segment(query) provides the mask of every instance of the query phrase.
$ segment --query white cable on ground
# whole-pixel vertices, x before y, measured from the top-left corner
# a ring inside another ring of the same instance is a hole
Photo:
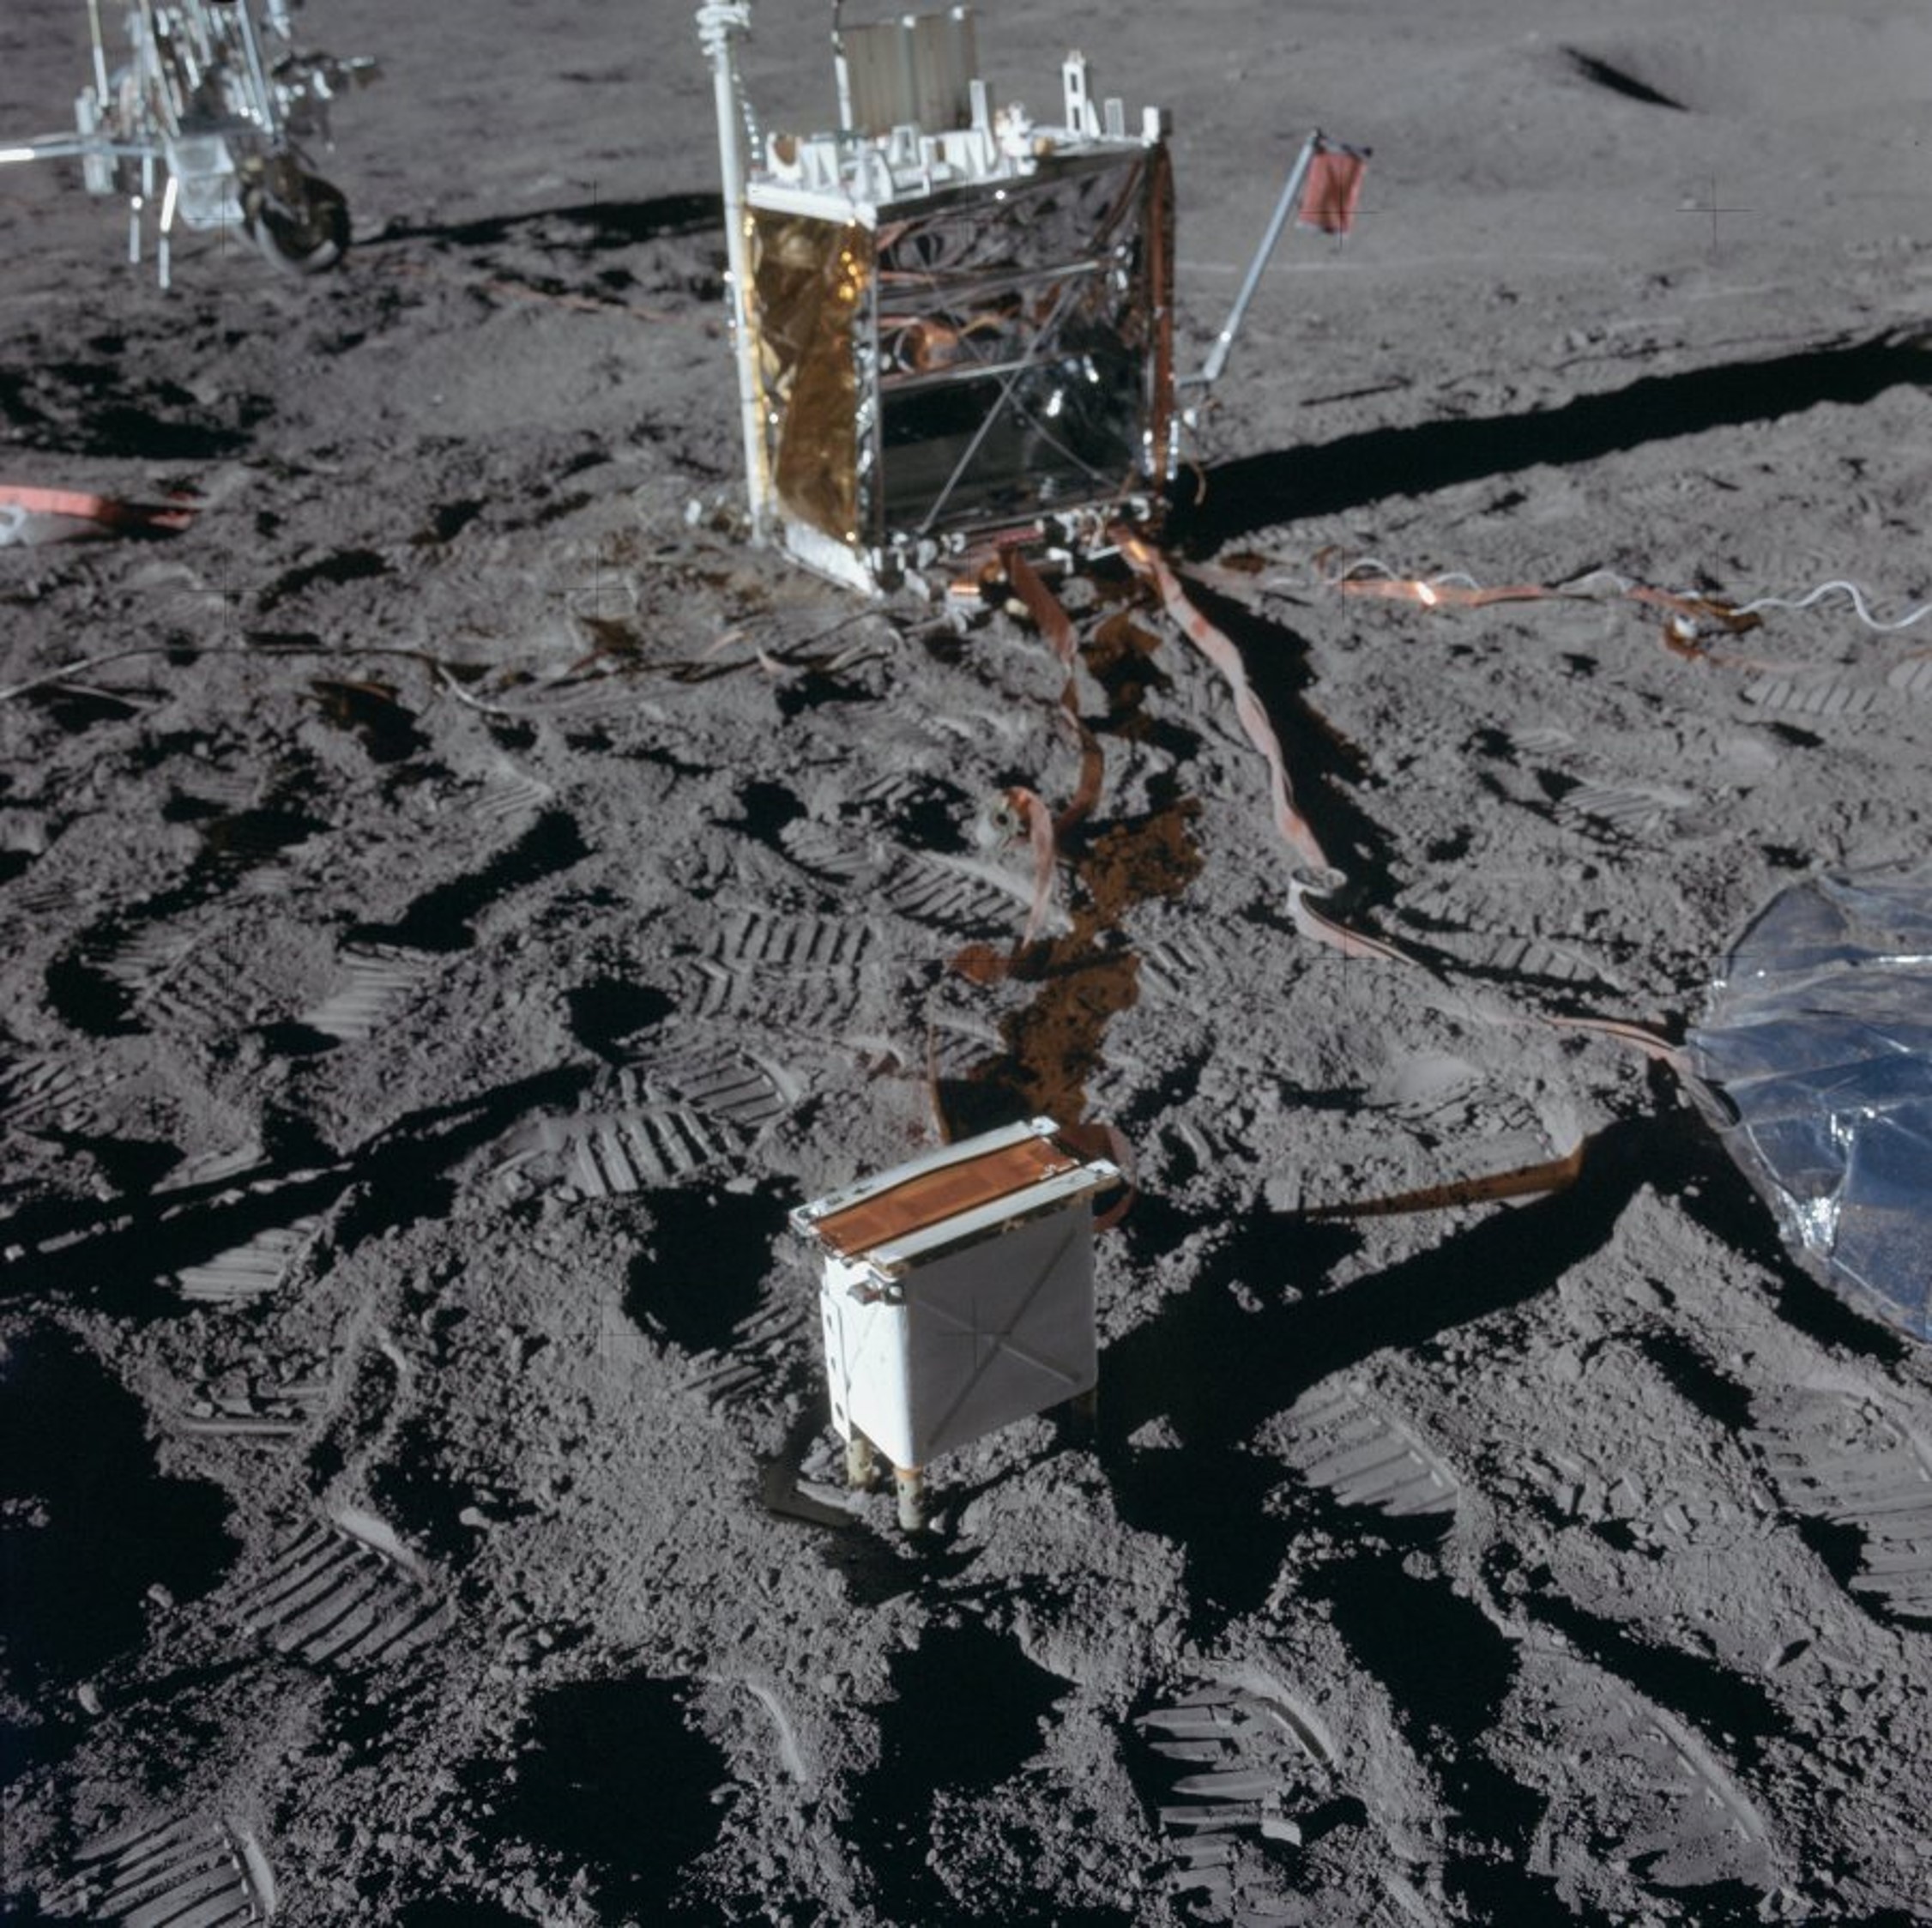
[[[1800,600],[1766,596],[1740,606],[1738,614],[1748,614],[1768,608],[1803,609],[1833,590],[1844,591],[1850,599],[1858,619],[1869,628],[1882,632],[1893,632],[1911,627],[1932,613],[1932,602],[1924,603],[1893,621],[1881,620],[1871,613],[1858,586],[1845,580],[1834,580],[1818,586]]]
[[[1859,621],[1875,632],[1893,632],[1911,627],[1932,613],[1932,602],[1923,603],[1896,619],[1886,620],[1874,614],[1859,584],[1833,578],[1798,598],[1765,596],[1733,607],[1733,614],[1742,617],[1769,609],[1803,610],[1834,591],[1843,592],[1850,601]],[[1335,588],[1370,576],[1397,582],[1408,579],[1379,557],[1369,556],[1358,559],[1336,573],[1317,575],[1323,586]],[[1604,567],[1555,586],[1549,593],[1560,596],[1585,596],[1592,593],[1592,585],[1609,584],[1617,594],[1627,595],[1638,586],[1635,582]],[[1451,571],[1417,579],[1434,589],[1457,585],[1479,593],[1483,586],[1466,571]],[[1686,601],[1703,601],[1703,592],[1684,589],[1672,593]]]

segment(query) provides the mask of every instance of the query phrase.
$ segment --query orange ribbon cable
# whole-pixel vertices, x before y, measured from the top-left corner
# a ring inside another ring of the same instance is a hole
[[[1057,852],[1054,820],[1037,794],[1023,786],[1013,786],[1005,792],[1006,804],[1026,825],[1034,859],[1033,894],[1029,915],[1020,942],[1022,951],[1032,944],[1043,928],[1052,901]]]
[[[1081,755],[1081,772],[1074,797],[1052,820],[1054,835],[1062,836],[1089,815],[1100,799],[1104,775],[1104,757],[1099,742],[1079,716],[1075,674],[1078,660],[1078,639],[1072,619],[1062,603],[1017,546],[1001,551],[1008,581],[1067,674],[1060,700],[1060,719]]]
[[[1688,1062],[1682,1050],[1650,1027],[1627,1021],[1601,1018],[1549,1016],[1542,1020],[1552,1028],[1578,1030],[1604,1037],[1637,1049],[1652,1061],[1663,1065],[1681,1077],[1689,1077]]]
[[[1400,963],[1426,970],[1429,968],[1418,958],[1393,944],[1351,928],[1317,910],[1307,900],[1312,896],[1322,896],[1337,878],[1334,873],[1313,875],[1297,872],[1289,879],[1289,914],[1298,933],[1337,951],[1343,958],[1352,960],[1374,959]]]
[[[1361,576],[1355,571],[1383,567],[1371,560],[1355,563],[1325,581],[1328,587],[1347,595],[1416,602],[1425,607],[1476,607],[1520,601],[1599,600],[1586,585],[1600,578],[1612,584],[1615,596],[1669,612],[1663,634],[1663,647],[1685,658],[1746,668],[1766,668],[1754,659],[1714,653],[1700,639],[1709,626],[1736,636],[1762,626],[1761,616],[1712,597],[1663,591],[1624,580],[1606,571],[1561,588],[1533,584],[1481,585],[1458,571],[1428,578],[1404,578],[1387,572]]]
[[[1307,820],[1297,808],[1280,740],[1249,680],[1242,657],[1233,642],[1194,607],[1164,557],[1142,539],[1125,529],[1115,531],[1121,553],[1133,569],[1155,589],[1170,619],[1201,650],[1229,686],[1244,732],[1269,764],[1275,827],[1303,866],[1318,873],[1334,870]]]
[[[1342,1202],[1304,1209],[1301,1216],[1309,1219],[1332,1219],[1403,1215],[1515,1198],[1543,1195],[1566,1189],[1576,1182],[1583,1168],[1588,1140],[1585,1139],[1558,1158],[1498,1173],[1487,1174],[1367,1200]]]
[[[88,528],[62,530],[59,523],[91,524],[100,532],[135,535],[178,534],[192,524],[194,507],[139,505],[84,492],[0,483],[0,541],[8,539],[8,523],[17,534],[30,518],[43,518],[56,526],[39,539],[59,539],[62,535],[93,533]],[[16,538],[31,542],[36,536],[27,534]],[[4,515],[8,509],[16,512],[11,518]]]

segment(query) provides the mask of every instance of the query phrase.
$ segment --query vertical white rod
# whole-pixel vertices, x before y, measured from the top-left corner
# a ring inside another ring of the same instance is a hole
[[[716,0],[697,10],[700,39],[713,63],[734,341],[736,350],[747,487],[753,541],[764,541],[769,517],[764,408],[751,317],[750,264],[745,185],[746,161],[740,83],[735,60],[734,41],[750,31],[749,0]]]
[[[109,79],[101,23],[99,0],[88,0],[88,12],[97,94],[103,117],[107,115],[109,106]]]
[[[164,190],[158,227],[157,258],[159,285],[165,291],[171,287],[171,273],[172,231],[178,201],[179,178],[171,171]]]
[[[235,11],[251,83],[260,110],[262,123],[273,141],[280,142],[281,135],[281,114],[275,91],[262,55],[254,21],[248,9],[248,0],[244,0]]]
[[[837,95],[839,130],[849,135],[854,129],[851,75],[842,30],[842,0],[833,0],[831,39]]]

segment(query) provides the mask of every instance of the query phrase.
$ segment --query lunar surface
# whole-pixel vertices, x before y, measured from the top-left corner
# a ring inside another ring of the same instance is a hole
[[[869,603],[745,544],[711,87],[687,9],[663,0],[420,8],[316,0],[304,37],[385,73],[339,104],[327,171],[353,209],[354,245],[335,273],[293,279],[226,234],[181,235],[166,293],[69,164],[0,172],[0,482],[184,509],[185,528],[0,547],[0,1016],[3,1906],[22,1922],[853,1925],[1906,1924],[1932,1920],[1932,1354],[1836,1298],[1791,1254],[1675,1067],[1728,945],[1778,889],[1805,875],[1923,859],[1932,813],[1932,622],[1887,629],[1932,596],[1932,25],[1917,7],[1132,0],[1107,12],[986,0],[979,45],[993,93],[1052,117],[1070,42],[1111,93],[1174,115],[1180,364],[1198,366],[1308,129],[1374,149],[1355,233],[1287,239],[1189,448],[1162,542],[1180,599],[1228,640],[1253,705],[1119,557],[1058,584],[1078,644],[1073,682],[1019,603],[933,590]],[[1035,1113],[1113,1127],[1137,1160],[1138,1200],[1098,1242],[1098,1425],[1048,1411],[935,1463],[927,1535],[901,1535],[890,1492],[849,1493],[824,1387],[813,1258],[786,1224],[792,1207],[943,1142]],[[82,7],[10,0],[0,21],[0,142],[58,128],[89,71]],[[824,127],[834,113],[824,8],[762,0],[745,70],[766,126]],[[1060,839],[1042,934],[1026,946],[1035,857],[995,805],[1021,786],[1062,813],[1098,758],[1098,799]],[[1248,723],[1261,716],[1338,887],[1304,891]],[[1744,630],[1631,592],[1766,604]]]

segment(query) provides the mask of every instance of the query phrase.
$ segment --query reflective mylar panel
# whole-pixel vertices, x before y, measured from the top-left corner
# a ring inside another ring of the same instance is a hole
[[[767,472],[778,517],[862,555],[903,541],[1020,525],[1057,510],[1108,505],[1166,476],[1171,402],[1171,179],[1166,149],[1158,144],[1095,154],[1044,156],[1033,174],[945,190],[879,209],[877,227],[767,207],[753,209],[751,307],[765,417]]]
[[[915,536],[983,525],[1120,497],[1163,473],[1168,383],[1169,276],[1165,241],[1170,200],[1164,148],[1053,167],[998,190],[945,197],[882,221],[878,239],[878,380],[881,532]]]
[[[1847,1298],[1922,1339],[1932,1339],[1932,861],[1887,872],[1820,876],[1776,897],[1739,940],[1712,993],[1709,1012],[1687,1041],[1692,1063],[1731,1152],[1770,1205],[1797,1253]]]

